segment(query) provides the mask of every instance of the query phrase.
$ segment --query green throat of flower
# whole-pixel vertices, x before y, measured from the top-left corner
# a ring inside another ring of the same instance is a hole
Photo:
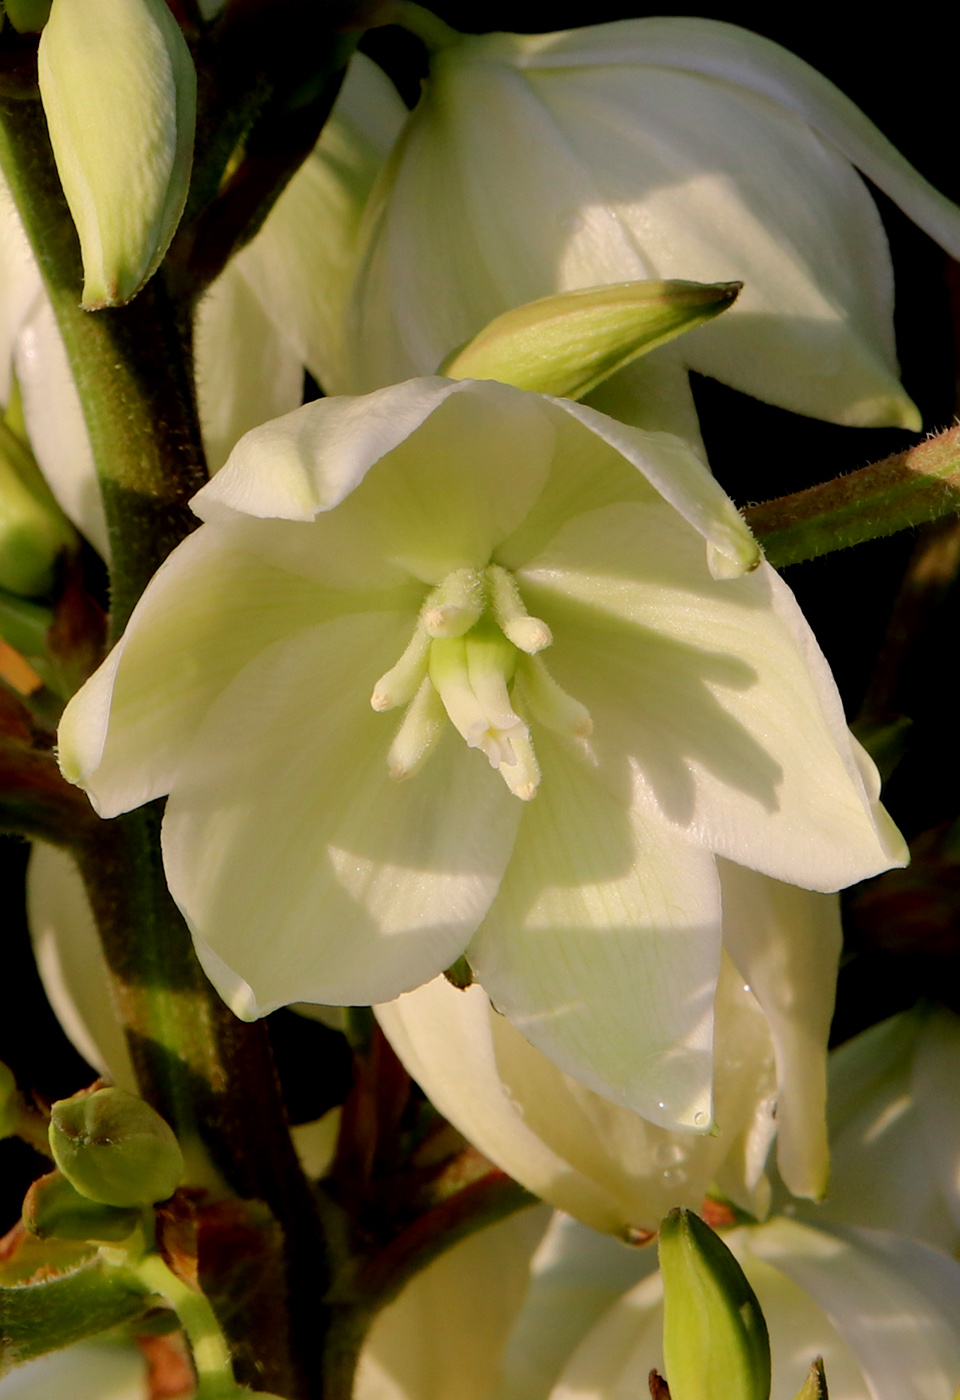
[[[515,796],[528,801],[536,795],[541,773],[525,718],[529,717],[567,738],[585,740],[593,727],[588,710],[559,686],[537,654],[552,644],[550,626],[528,613],[512,574],[496,564],[482,569],[461,569],[450,574],[426,597],[412,639],[395,665],[376,683],[370,702],[377,712],[407,706],[388,754],[389,775],[399,780],[416,774],[437,742],[447,717],[470,747],[481,749]]]

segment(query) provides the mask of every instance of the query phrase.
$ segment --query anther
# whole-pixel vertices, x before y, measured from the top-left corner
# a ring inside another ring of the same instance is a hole
[[[526,657],[520,664],[518,675],[525,701],[534,719],[555,732],[579,739],[587,738],[592,732],[592,719],[586,707],[560,686],[539,657]]]
[[[409,703],[417,693],[427,673],[428,655],[431,639],[423,627],[418,625],[410,641],[396,664],[376,682],[370,702],[374,711],[383,712]]]
[[[514,578],[508,571],[497,565],[489,565],[485,572],[490,592],[491,605],[495,620],[503,633],[514,646],[531,655],[551,645],[553,640],[550,628],[543,620],[529,615],[527,611]]]
[[[422,624],[432,638],[460,638],[473,627],[479,619],[485,608],[485,593],[483,575],[476,570],[463,568],[448,575],[440,586],[432,592],[426,601],[421,616]]]
[[[441,701],[428,677],[424,677],[398,729],[387,755],[387,766],[390,777],[397,782],[413,775],[420,769],[441,735],[445,720],[445,712]]]

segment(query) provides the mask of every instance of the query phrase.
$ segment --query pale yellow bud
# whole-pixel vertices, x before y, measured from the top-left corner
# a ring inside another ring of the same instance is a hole
[[[90,310],[127,303],[158,267],[181,217],[190,179],[196,103],[196,76],[191,54],[165,0],[55,0],[39,44],[38,67],[40,89],[60,178],[80,239],[84,275],[83,306]]]

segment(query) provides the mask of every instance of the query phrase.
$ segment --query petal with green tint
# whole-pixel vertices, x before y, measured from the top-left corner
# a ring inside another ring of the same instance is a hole
[[[589,709],[594,721],[593,743],[604,779],[625,802],[631,789],[636,810],[667,820],[675,830],[736,862],[783,880],[824,891],[840,888],[905,860],[905,847],[890,836],[889,820],[864,786],[832,677],[791,594],[767,565],[741,578],[716,583],[708,574],[699,537],[666,508],[626,504],[571,520],[541,556],[519,571],[518,580],[528,607],[550,625],[556,643],[550,651],[550,672]]]
[[[374,682],[396,658],[397,637],[408,624],[402,613],[343,616],[261,650],[211,707],[183,758],[166,811],[162,843],[168,883],[196,938],[201,959],[217,985],[223,963],[245,985],[228,985],[232,1008],[247,1019],[293,1001],[359,1005],[388,999],[436,975],[456,959],[489,907],[511,853],[522,808],[479,753],[468,750],[449,726],[429,761],[412,781],[394,783],[387,775],[387,756],[395,727],[369,707]]]
[[[843,1336],[863,1371],[873,1400],[900,1400],[907,1394],[930,1400],[953,1400],[960,1376],[960,1263],[907,1237],[880,1232],[833,1227],[832,1234],[781,1217],[750,1232],[749,1251],[779,1270],[813,1297]]]
[[[719,892],[713,857],[654,820],[637,819],[596,781],[588,770],[539,730],[536,739],[544,776],[539,793],[524,814],[514,854],[498,896],[466,954],[492,1001],[527,1038],[574,1079],[665,1128],[708,1129],[712,1120],[713,1003],[720,963]]]
[[[838,898],[778,882],[725,861],[719,862],[723,908],[724,944],[767,1017],[775,1048],[777,1064],[777,1162],[781,1174],[792,1194],[820,1199],[826,1193],[829,1168],[826,1122],[827,1048],[842,939]]]
[[[98,932],[82,880],[71,854],[39,842],[33,844],[27,872],[27,905],[29,926],[37,965],[46,995],[67,1037],[77,1050],[98,1073],[121,1087],[135,1092],[137,1083],[125,1037],[114,1009],[108,972]]]
[[[232,262],[207,292],[196,313],[194,350],[198,403],[206,457],[211,473],[218,471],[241,436],[250,429],[299,408],[303,398],[303,360],[291,343],[281,336]]]
[[[7,1373],[0,1381],[0,1400],[47,1400],[58,1394],[69,1395],[71,1400],[149,1400],[150,1392],[147,1363],[143,1355],[131,1340],[84,1342],[32,1359]]]
[[[22,324],[41,292],[42,282],[17,209],[4,178],[0,175],[0,403],[7,405],[10,393],[10,373],[15,343]]]
[[[711,575],[718,579],[730,579],[755,568],[761,559],[760,548],[738,510],[693,450],[682,440],[666,434],[654,433],[620,423],[584,405],[555,399],[557,405],[613,447],[645,477],[665,501],[706,540],[708,565]]]
[[[575,65],[648,64],[694,72],[747,88],[773,101],[805,120],[849,159],[927,233],[955,256],[960,256],[960,213],[955,205],[927,182],[847,96],[804,60],[761,35],[739,27],[710,19],[653,17],[518,40],[524,66],[568,68]]]
[[[448,381],[434,378],[410,381],[365,397],[320,400],[250,432],[238,444],[223,470],[193,498],[192,507],[204,519],[231,519],[240,514],[305,521],[339,506],[337,529],[353,529],[355,547],[429,583],[438,583],[451,569],[486,566],[496,545],[511,533],[529,512],[546,479],[556,434],[540,398],[492,382]]]
[[[919,1037],[914,1058],[912,1084],[920,1120],[920,1131],[927,1150],[928,1169],[939,1188],[956,1227],[960,1230],[960,1018],[944,1006],[932,1007]]]
[[[259,235],[238,254],[232,265],[258,297],[264,312],[328,395],[347,392],[353,387],[345,361],[343,318],[356,256],[356,238],[361,215],[375,178],[408,114],[394,86],[379,68],[362,53],[354,53],[332,112],[312,153],[300,167],[274,205]]]
[[[315,582],[262,560],[244,549],[235,529],[219,526],[196,531],[165,561],[136,607],[122,641],[65,710],[59,733],[59,759],[66,775],[86,788],[102,815],[111,816],[168,792],[184,751],[212,700],[265,645],[344,610],[345,600],[319,588]],[[345,604],[362,607],[365,599],[349,594]]]

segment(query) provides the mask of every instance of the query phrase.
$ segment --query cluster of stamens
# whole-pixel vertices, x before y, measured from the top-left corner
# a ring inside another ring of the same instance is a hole
[[[370,699],[377,712],[407,706],[387,757],[390,776],[398,780],[416,774],[440,737],[446,715],[469,746],[480,749],[517,797],[528,801],[537,793],[540,771],[525,715],[566,737],[584,740],[593,728],[588,710],[559,686],[537,654],[553,643],[549,625],[527,612],[513,576],[497,564],[481,569],[461,569],[450,574],[425,599],[413,636],[396,664],[377,683]]]

